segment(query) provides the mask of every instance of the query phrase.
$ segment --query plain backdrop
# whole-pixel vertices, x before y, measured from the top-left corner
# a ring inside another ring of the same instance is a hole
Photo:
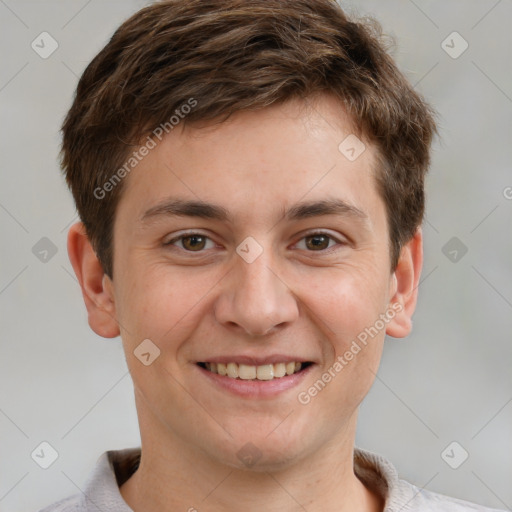
[[[350,13],[374,15],[396,42],[394,57],[414,85],[438,109],[441,141],[436,142],[427,188],[428,206],[425,224],[425,263],[413,333],[405,340],[388,339],[377,380],[361,409],[357,445],[385,455],[396,465],[401,477],[428,489],[499,508],[512,508],[512,199],[512,108],[511,37],[512,2],[491,0],[368,0],[342,3]],[[132,388],[119,339],[102,340],[89,329],[81,294],[66,253],[66,233],[77,214],[58,167],[59,129],[81,73],[122,21],[146,3],[134,0],[115,1],[85,0],[48,1],[0,0],[0,60],[1,158],[0,217],[1,232],[0,279],[1,350],[0,357],[0,511],[34,511],[64,496],[80,491],[98,456],[105,450],[137,446],[139,438]],[[59,456],[47,470],[35,463],[41,442],[48,442]],[[40,33],[47,32],[59,47],[44,59],[39,53],[51,50],[52,40]],[[38,53],[31,45],[39,41]]]

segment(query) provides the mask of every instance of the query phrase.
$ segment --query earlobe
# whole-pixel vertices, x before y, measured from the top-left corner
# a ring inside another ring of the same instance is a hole
[[[107,338],[112,338],[118,336],[120,332],[116,316],[115,304],[113,292],[113,284],[111,280],[105,273],[88,238],[84,225],[76,222],[69,230],[67,247],[70,260],[80,285],[88,314],[88,322],[93,331],[100,336]]]
[[[410,332],[412,328],[412,316],[416,306],[418,290],[419,280],[423,263],[423,254],[422,233],[421,228],[418,228],[413,238],[402,248],[397,266],[393,275],[393,294],[390,301],[396,314],[386,327],[386,334],[393,337],[400,338],[407,336]]]

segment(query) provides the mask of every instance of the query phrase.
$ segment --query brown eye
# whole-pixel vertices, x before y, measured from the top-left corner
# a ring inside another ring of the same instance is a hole
[[[204,249],[206,242],[207,237],[199,235],[192,235],[181,238],[183,247],[187,250],[192,251],[198,251]]]
[[[306,245],[307,248],[313,250],[323,250],[328,248],[329,246],[330,237],[325,235],[320,234],[316,234],[305,237]]]
[[[185,233],[170,240],[163,243],[164,247],[168,247],[177,248],[183,255],[183,252],[206,252],[210,249],[215,249],[215,242],[209,237],[201,233],[193,233]]]

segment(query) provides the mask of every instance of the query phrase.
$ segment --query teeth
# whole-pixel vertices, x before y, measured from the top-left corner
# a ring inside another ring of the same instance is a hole
[[[286,371],[287,375],[290,375],[294,373],[295,372],[296,364],[297,363],[291,362],[287,363],[286,364]]]
[[[243,364],[231,363],[226,364],[222,363],[204,363],[206,368],[213,373],[217,373],[222,376],[227,376],[234,379],[239,378],[243,380],[272,380],[275,378],[279,378],[296,373],[302,369],[302,363],[298,362],[289,362],[287,363],[280,363],[255,366]]]
[[[270,365],[262,365],[257,367],[257,372],[256,376],[258,380],[272,380],[274,377],[274,369],[272,364],[268,364]]]
[[[273,369],[274,377],[281,378],[279,377],[284,377],[286,374],[286,367],[285,363],[278,363],[273,365]]]
[[[255,366],[251,366],[243,364],[239,364],[241,365],[238,365],[238,375],[240,379],[246,380],[250,380],[255,379],[257,374],[257,370]]]
[[[237,378],[238,376],[238,365],[235,363],[228,363],[227,366],[227,376],[231,378]],[[211,367],[210,370],[211,372]]]

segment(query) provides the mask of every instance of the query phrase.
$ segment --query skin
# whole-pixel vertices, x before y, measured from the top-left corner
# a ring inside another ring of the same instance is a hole
[[[410,332],[422,262],[422,231],[403,248],[397,268],[391,272],[388,229],[384,204],[375,186],[375,149],[366,141],[366,150],[352,163],[337,148],[352,131],[350,120],[336,101],[326,95],[306,103],[296,100],[255,112],[237,113],[224,123],[199,127],[175,128],[126,178],[114,225],[114,279],[104,274],[80,223],[71,228],[68,241],[70,259],[82,288],[91,328],[102,337],[121,336],[133,381],[142,441],[141,467],[120,489],[125,500],[135,511],[206,510],[211,511],[246,510],[379,511],[384,504],[354,476],[352,459],[358,407],[372,385],[379,364],[385,336],[404,337]],[[316,363],[299,385],[271,398],[245,398],[223,391],[198,372],[196,362],[227,354],[269,355],[279,353]],[[372,326],[394,303],[402,310],[305,406],[296,397],[318,380],[366,327]],[[229,220],[155,214],[142,221],[145,212],[170,197],[212,203],[227,209]],[[361,211],[362,216],[346,213],[314,216],[289,221],[283,212],[298,202],[321,201],[337,198]],[[160,348],[160,357],[145,367],[132,353],[148,337]],[[256,260],[248,264],[235,250],[250,235],[264,250]],[[261,457],[249,468],[236,455],[248,442],[256,446]],[[163,245],[190,230],[209,238],[199,244],[203,252],[190,250],[190,238]],[[332,238],[320,239],[321,251],[305,236],[318,231]]]

